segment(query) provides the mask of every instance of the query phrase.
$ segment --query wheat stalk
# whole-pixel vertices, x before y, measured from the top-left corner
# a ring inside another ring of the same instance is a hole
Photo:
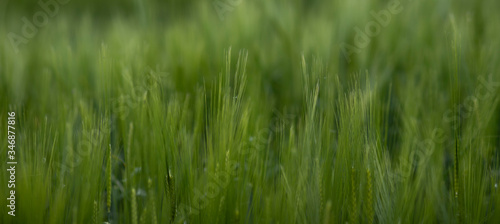
[[[98,214],[98,204],[96,200],[94,200],[93,215],[93,224],[97,224]]]
[[[175,185],[174,178],[172,174],[170,169],[168,169],[168,173],[165,177],[165,187],[166,195],[170,201],[171,203],[171,215],[170,222],[173,223],[175,219],[177,210],[176,206],[175,189]]]

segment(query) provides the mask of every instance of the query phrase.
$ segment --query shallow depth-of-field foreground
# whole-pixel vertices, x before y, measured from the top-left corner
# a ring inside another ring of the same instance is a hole
[[[279,0],[161,1],[149,0],[104,1],[23,0],[0,2],[0,223],[275,223],[500,223],[500,108],[500,1],[368,0],[333,1]],[[17,162],[13,175],[9,161]],[[10,206],[14,194],[16,206]]]

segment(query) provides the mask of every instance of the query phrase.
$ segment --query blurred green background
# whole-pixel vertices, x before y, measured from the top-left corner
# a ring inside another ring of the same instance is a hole
[[[358,28],[366,32],[366,25],[377,21],[373,13],[387,12],[395,2],[383,0],[225,0],[211,1],[69,0],[66,4],[47,0],[41,1],[53,3],[46,21],[34,21],[44,10],[36,0],[0,0],[0,135],[5,136],[7,111],[18,113],[18,218],[6,216],[7,209],[0,204],[0,223],[165,223],[170,222],[211,223],[496,223],[500,218],[500,194],[497,190],[499,134],[498,89],[493,89],[488,100],[472,100],[474,107],[464,116],[460,105],[482,85],[479,76],[495,84],[500,78],[500,0],[399,0],[401,11],[390,15],[386,26],[379,25],[379,33],[364,40],[368,43],[346,58],[345,46],[356,46]],[[201,213],[192,215],[180,205],[194,206],[195,189],[204,189],[221,170],[228,169],[228,160],[241,165],[229,187],[212,199]],[[415,143],[432,137],[437,127],[446,137],[434,146],[433,153],[422,166],[415,166],[414,155],[420,148]],[[254,141],[263,129],[274,128],[253,156],[247,156],[241,143]],[[90,153],[78,160],[73,157],[90,142]],[[7,143],[2,136],[0,155],[6,155]],[[61,169],[55,165],[68,161],[78,164]],[[403,172],[403,181],[393,180],[391,174]],[[8,197],[5,186],[1,186],[0,198]],[[170,172],[176,183],[167,184]],[[450,121],[461,123],[456,130]],[[7,172],[1,172],[0,177],[7,180]],[[113,193],[108,206],[108,192]],[[246,88],[241,94],[243,80]]]

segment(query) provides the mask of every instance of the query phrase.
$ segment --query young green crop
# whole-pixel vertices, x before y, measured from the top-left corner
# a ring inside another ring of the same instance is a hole
[[[351,1],[215,1],[145,1],[69,2],[59,7],[57,13],[27,39],[14,50],[9,33],[23,35],[30,30],[25,21],[33,23],[33,15],[44,8],[25,0],[3,4],[0,25],[0,159],[8,155],[8,112],[16,112],[16,148],[15,217],[8,214],[9,207],[0,204],[0,223],[372,223],[496,223],[500,222],[499,164],[499,121],[500,57],[499,2],[494,0],[474,1],[398,1],[403,11],[392,15],[387,25],[360,50],[346,59],[340,45],[358,40],[356,28],[370,26],[374,12],[381,16],[391,3],[379,0]],[[11,179],[6,160],[2,160],[0,198],[9,198],[6,182]]]

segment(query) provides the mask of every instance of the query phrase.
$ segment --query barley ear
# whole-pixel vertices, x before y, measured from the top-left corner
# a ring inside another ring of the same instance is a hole
[[[373,186],[371,173],[370,169],[367,169],[367,182],[366,201],[365,207],[366,223],[372,224],[374,219],[373,199]]]
[[[354,166],[352,166],[351,173],[351,196],[350,215],[350,224],[356,224],[358,220],[357,219],[357,207],[356,189],[355,174],[356,174]]]
[[[149,199],[151,210],[151,223],[153,224],[157,224],[157,217],[156,210],[155,197],[154,193],[155,193],[152,188],[152,181],[150,177],[148,180],[149,195]]]
[[[319,164],[319,160],[320,159],[316,158],[316,169],[317,177],[316,177],[319,190],[320,204],[320,211],[323,211],[324,205],[324,196],[322,180],[322,175],[321,168]]]
[[[227,172],[231,175],[232,173],[231,174],[230,163],[230,150],[227,150],[226,153],[225,161],[226,171]]]
[[[217,223],[224,223],[225,221],[225,211],[223,211],[223,209],[225,201],[225,196],[222,196],[220,200],[219,209],[219,211],[217,217]]]
[[[324,220],[323,218],[324,224],[329,224],[330,222],[330,211],[332,206],[332,202],[329,200],[328,199],[324,213]]]
[[[132,224],[137,224],[138,215],[137,214],[137,205],[136,196],[136,192],[134,188],[132,188],[131,193],[131,202]]]
[[[239,210],[237,207],[235,210],[235,215],[234,213],[235,219],[235,223],[240,223],[240,217]]]
[[[112,183],[111,182],[112,166],[111,149],[111,145],[109,145],[109,149],[107,157],[107,165],[106,169],[107,177],[107,205],[108,213],[110,213],[111,201],[111,187]]]
[[[97,224],[98,214],[98,204],[96,200],[94,200],[93,215],[93,224]]]
[[[457,136],[455,136],[455,149],[454,170],[454,195],[456,202],[458,223],[464,223],[464,213],[461,201],[462,198],[460,190],[459,169],[459,151],[458,153],[459,147],[459,141]]]
[[[127,178],[130,178],[130,173],[132,168],[131,159],[130,153],[131,149],[132,140],[133,128],[134,127],[132,122],[130,122],[129,127],[128,139],[126,151],[126,155],[125,161],[126,159],[126,166],[125,170],[127,171]]]
[[[73,207],[73,224],[76,224],[77,222],[78,215],[78,211],[76,207]]]
[[[148,211],[147,206],[144,206],[144,208],[141,214],[140,219],[140,224],[145,224],[147,223],[146,220],[147,215]]]

